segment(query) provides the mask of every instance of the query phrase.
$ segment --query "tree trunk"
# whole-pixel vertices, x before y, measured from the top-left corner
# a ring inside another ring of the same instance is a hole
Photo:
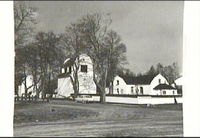
[[[25,93],[25,97],[27,97],[27,92],[28,92],[26,80],[26,76],[24,82]]]
[[[37,89],[37,85],[35,86],[36,94],[36,98],[39,98],[39,94],[40,92],[38,88]]]
[[[42,89],[42,98],[45,98],[45,88],[46,82],[45,78],[43,78]]]
[[[27,97],[28,93],[28,89],[26,87],[25,89],[25,97]]]
[[[109,90],[109,94],[113,94],[113,81],[110,82]]]
[[[74,94],[74,98],[76,98],[78,95],[78,91],[77,87],[73,85]]]
[[[75,62],[74,67],[72,67],[73,72],[71,76],[70,77],[73,87],[74,93],[74,98],[76,98],[78,96],[79,92],[79,83],[78,76],[79,64],[78,66]],[[78,60],[79,62],[79,59]]]
[[[104,88],[99,84],[95,78],[94,76],[93,79],[98,88],[99,88],[100,92],[100,103],[105,103],[106,99],[104,98],[106,97],[105,86]]]
[[[105,103],[106,101],[106,94],[105,90],[103,91],[101,91],[100,96],[100,103]]]
[[[74,93],[75,97],[77,97],[79,92],[79,85],[78,78],[78,74],[79,73],[75,72],[76,73],[74,77],[76,78],[74,78],[75,82],[74,87],[75,85],[74,89]]]
[[[102,83],[103,86],[101,90],[100,99],[100,103],[105,103],[106,101],[106,89],[105,91],[106,87],[107,73],[107,69],[105,69],[104,79],[103,80],[103,85]]]

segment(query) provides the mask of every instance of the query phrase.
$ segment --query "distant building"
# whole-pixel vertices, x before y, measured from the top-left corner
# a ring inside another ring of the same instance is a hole
[[[180,77],[175,80],[175,84],[180,86],[183,85],[183,77]]]
[[[33,85],[33,76],[32,75],[28,75],[26,78],[26,87],[29,88],[27,92],[30,96],[35,96],[36,95],[36,91],[32,88],[34,88]],[[18,86],[18,96],[20,96],[20,97],[25,94],[25,84],[24,86],[25,80],[21,83],[22,84]]]
[[[123,77],[117,76],[114,78],[113,87],[113,94],[120,94],[139,95],[177,95],[177,90],[169,84],[165,77],[164,78],[161,74],[158,74],[154,75],[146,75],[135,77]]]
[[[74,94],[74,91],[71,79],[75,79],[74,78],[73,76],[75,71],[74,69],[75,65],[79,65],[78,74],[77,72],[78,77],[79,87],[79,93],[82,94],[96,94],[96,85],[93,80],[93,66],[91,58],[88,55],[84,54],[80,54],[82,55],[66,59],[63,66],[61,70],[61,74],[59,75],[58,76],[58,82],[57,93],[56,97],[68,97],[72,94]]]
[[[177,78],[174,82],[174,84],[177,89],[178,94],[182,94],[182,90],[183,82],[183,77],[181,77]]]

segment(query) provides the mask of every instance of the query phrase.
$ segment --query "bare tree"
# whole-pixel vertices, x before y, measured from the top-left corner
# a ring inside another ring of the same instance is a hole
[[[33,26],[36,22],[36,9],[32,7],[28,7],[25,3],[26,2],[19,1],[15,1],[14,4],[14,18],[15,42],[15,84],[15,92],[17,95],[18,91],[18,87],[23,81],[25,84],[23,85],[26,85],[26,79],[27,75],[29,74],[27,62],[27,56],[29,55],[24,53],[27,52],[27,49],[21,49],[29,43],[28,39],[30,39],[30,35],[31,37],[33,31],[32,28]],[[26,86],[25,87],[26,91],[28,91]]]
[[[93,65],[94,74],[93,79],[99,90],[100,94],[100,102],[104,103],[106,94],[105,90],[106,86],[106,82],[112,82],[113,78],[116,73],[115,69],[118,65],[123,63],[126,59],[124,54],[126,50],[125,44],[121,43],[121,39],[117,33],[113,30],[109,30],[109,26],[112,21],[109,15],[105,16],[98,14],[89,14],[81,18],[81,19],[67,27],[62,39],[66,49],[72,57],[77,57],[82,53],[87,53],[90,57],[92,59]],[[77,72],[79,68],[79,59],[72,68],[72,70],[74,73],[71,79],[74,89],[75,94],[78,93],[78,87],[79,85]]]
[[[164,67],[163,75],[164,75],[169,82],[170,84],[174,83],[174,80],[178,78],[179,77],[180,77],[179,69],[178,64],[174,62],[175,63],[173,63],[170,65]]]
[[[106,93],[105,91],[108,74],[109,68],[110,68],[114,65],[116,66],[119,62],[118,56],[125,52],[125,45],[120,42],[121,41],[119,37],[116,32],[112,31],[108,31],[108,28],[112,21],[111,20],[109,16],[103,16],[100,14],[92,14],[84,17],[80,20],[79,25],[82,29],[81,30],[82,35],[80,36],[82,37],[85,45],[89,47],[88,50],[88,54],[91,58],[93,62],[94,75],[93,79],[100,91],[100,102],[103,103],[105,102]]]
[[[62,48],[61,50],[59,47],[59,43],[60,37],[52,32],[44,33],[46,32],[40,32],[36,34],[35,43],[37,49],[38,49],[39,67],[41,79],[40,91],[42,91],[42,94],[44,98],[47,92],[48,94],[48,85],[51,81],[52,80],[57,77],[58,73],[60,72],[61,58],[63,58]]]
[[[93,15],[88,15],[84,17],[80,20],[80,26],[83,26],[83,29],[81,30],[84,38],[85,43],[90,47],[88,53],[91,58],[93,62],[93,64],[94,74],[93,79],[100,91],[100,102],[103,103],[105,102],[106,91],[105,93],[106,84],[108,69],[108,57],[107,59],[108,51],[106,50],[106,46],[104,42],[108,27],[110,23],[105,21],[100,14],[91,14]]]
[[[31,76],[32,76],[33,80],[33,89],[36,93],[36,96],[39,97],[39,91],[40,93],[39,86],[41,79],[41,71],[39,70],[40,64],[40,59],[38,53],[39,53],[39,49],[37,47],[34,43],[31,43],[30,46],[27,47],[28,51],[28,56],[26,57],[28,60],[28,64]]]
[[[15,75],[19,75],[20,76],[14,76],[18,78],[14,78],[16,79],[19,79],[18,77],[21,77],[20,78],[20,80],[18,80],[19,82],[15,84],[17,86],[21,84],[23,84],[25,89],[25,96],[26,96],[29,94],[27,93],[29,89],[33,87],[33,85],[27,86],[27,78],[30,74],[31,76],[29,65],[29,56],[30,52],[28,47],[24,47],[26,48],[20,48],[16,49],[15,68],[16,66],[15,71]],[[16,88],[17,90],[17,87]]]
[[[30,35],[32,35],[33,31],[33,25],[36,24],[36,17],[37,13],[36,12],[36,8],[30,7],[27,6],[25,2],[26,1],[15,1],[14,4],[14,20],[15,40],[15,48],[21,47],[27,44],[27,39],[30,39]]]
[[[107,83],[109,86],[109,93],[113,93],[113,82],[115,75],[116,77],[117,71],[117,70],[121,64],[122,65],[127,64],[126,55],[125,57],[126,49],[126,45],[121,42],[121,38],[120,37],[115,31],[111,30],[110,32],[109,30],[105,38],[105,42],[106,48],[108,52],[108,68]]]
[[[65,34],[62,35],[62,37],[61,41],[64,46],[64,49],[68,52],[66,52],[73,61],[73,65],[71,65],[71,68],[72,72],[70,76],[71,84],[72,82],[74,93],[74,95],[76,98],[79,92],[79,85],[78,72],[80,68],[80,62],[79,55],[85,51],[85,47],[84,47],[81,35],[81,28],[80,24],[70,24],[70,26],[66,28]],[[74,57],[74,61],[73,59]]]

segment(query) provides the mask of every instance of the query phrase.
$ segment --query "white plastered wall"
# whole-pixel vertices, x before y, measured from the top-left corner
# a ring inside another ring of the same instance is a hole
[[[58,85],[57,92],[58,92],[56,96],[57,98],[61,98],[71,96],[69,95],[73,93],[73,88],[71,82],[70,77],[65,77],[67,78],[58,78]]]
[[[117,75],[114,79],[113,84],[113,94],[122,94],[126,94],[127,92],[127,88],[126,90],[127,86],[127,85],[123,79],[124,78],[122,78],[118,76]],[[118,86],[117,81],[119,81],[119,85]],[[119,92],[119,93],[117,91],[118,88]]]

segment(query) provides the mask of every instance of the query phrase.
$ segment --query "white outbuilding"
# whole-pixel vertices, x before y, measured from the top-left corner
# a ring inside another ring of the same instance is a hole
[[[183,77],[181,77],[177,78],[174,82],[174,84],[177,89],[178,94],[182,94],[182,90],[183,84],[184,82]]]

